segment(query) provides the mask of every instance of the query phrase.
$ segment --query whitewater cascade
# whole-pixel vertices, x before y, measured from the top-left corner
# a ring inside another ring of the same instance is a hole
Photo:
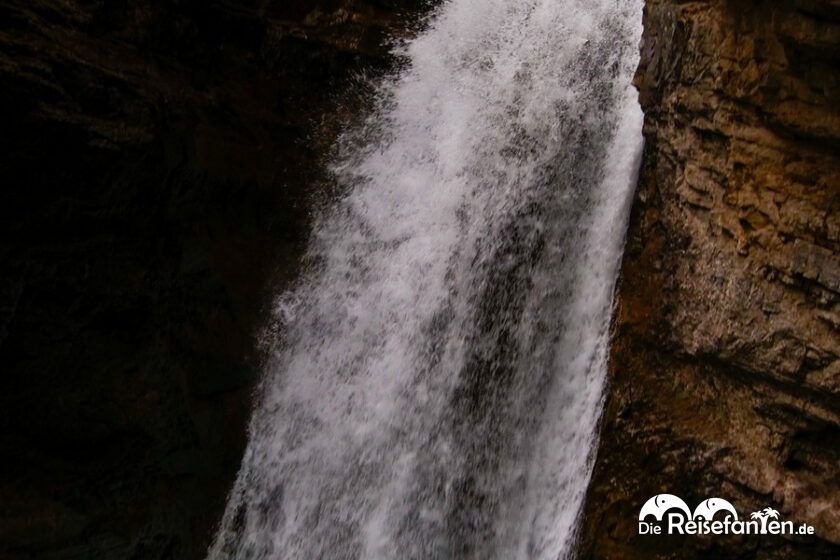
[[[555,559],[572,555],[576,526],[591,471],[597,421],[601,412],[612,299],[642,143],[642,117],[631,81],[637,63],[643,0],[449,0],[439,7],[423,33],[399,48],[406,63],[399,73],[377,85],[377,109],[361,127],[343,134],[332,170],[344,193],[317,219],[309,249],[309,269],[297,287],[277,300],[280,331],[261,389],[261,400],[252,420],[248,448],[210,555],[211,559]]]

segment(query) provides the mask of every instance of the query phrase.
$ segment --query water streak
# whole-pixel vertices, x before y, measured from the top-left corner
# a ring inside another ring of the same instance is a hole
[[[252,420],[249,446],[210,557],[246,559],[558,559],[569,555],[590,472],[596,425],[601,409],[611,302],[641,146],[641,113],[631,84],[641,31],[642,0],[450,0],[439,8],[427,30],[403,48],[408,66],[378,87],[377,111],[360,127],[343,135],[333,171],[346,192],[316,223],[308,255],[314,264],[298,288],[278,299],[284,328],[264,380],[262,401]]]

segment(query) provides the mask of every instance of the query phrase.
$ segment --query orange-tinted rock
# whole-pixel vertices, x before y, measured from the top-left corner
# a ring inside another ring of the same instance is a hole
[[[610,391],[582,535],[583,558],[834,558],[840,556],[840,186],[840,5],[835,1],[698,1],[648,0],[641,61],[636,80],[645,113],[645,155],[623,263],[613,337]],[[781,518],[815,525],[817,537],[638,537],[637,514],[647,498],[662,492],[679,495],[693,506],[709,496],[730,500],[743,515],[770,505],[781,512]]]

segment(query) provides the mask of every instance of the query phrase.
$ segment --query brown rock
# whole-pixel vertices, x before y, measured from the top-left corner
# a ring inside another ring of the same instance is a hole
[[[835,1],[777,1],[713,0],[690,2],[651,0],[646,5],[642,59],[636,80],[645,114],[645,156],[623,264],[613,338],[610,393],[581,536],[583,558],[835,558],[840,556],[840,333],[840,238],[837,225],[840,209],[840,5]],[[785,519],[816,526],[816,538],[751,537],[645,537],[637,535],[638,512],[648,497],[665,492],[679,495],[693,506],[709,496],[729,499],[743,515],[770,505]]]

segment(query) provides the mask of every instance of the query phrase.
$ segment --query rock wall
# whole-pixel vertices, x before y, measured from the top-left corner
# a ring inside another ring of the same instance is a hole
[[[610,390],[581,539],[583,558],[840,558],[840,3],[835,0],[648,0],[641,61],[636,80],[645,114],[645,154],[622,269],[613,337]],[[662,492],[679,495],[692,507],[709,496],[731,500],[742,516],[770,505],[781,513],[780,518],[815,525],[816,538],[751,537],[638,537],[637,514],[647,498]]]
[[[422,0],[94,1],[9,0],[0,9],[0,309],[0,558],[200,558],[241,455],[251,389],[261,357],[251,348],[270,292],[293,278],[305,243],[311,209],[325,185],[317,164],[336,129],[364,101],[350,94],[355,73],[384,71],[383,37],[401,29]],[[840,4],[835,0],[648,0],[638,84],[645,113],[646,152],[622,273],[612,352],[610,392],[581,541],[585,558],[840,558],[840,133]],[[788,519],[814,524],[817,538],[657,538],[636,536],[637,511],[650,495],[675,492],[692,505],[709,496],[727,497],[744,513],[770,505]]]
[[[404,26],[406,10],[420,7],[421,2],[365,0],[93,1],[9,0],[0,7],[0,371],[0,558],[201,558],[242,455],[251,388],[261,359],[253,344],[270,292],[293,278],[306,240],[310,208],[321,187],[318,163],[338,124],[362,102],[350,95],[356,73],[382,71],[387,65],[382,38]]]

